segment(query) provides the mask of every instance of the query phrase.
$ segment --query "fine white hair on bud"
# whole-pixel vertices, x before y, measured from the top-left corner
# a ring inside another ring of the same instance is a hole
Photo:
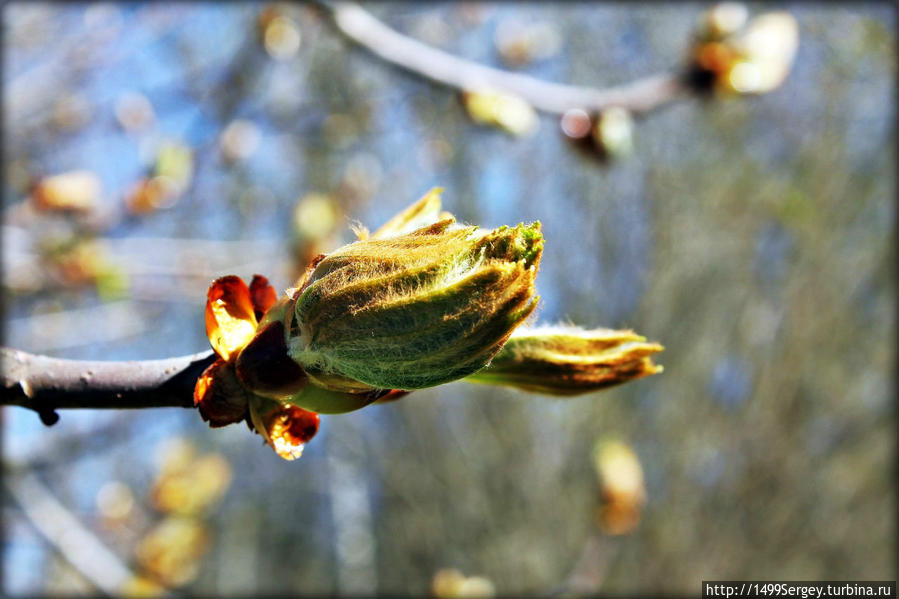
[[[645,376],[662,372],[662,367],[652,363],[651,355],[663,350],[661,345],[649,342],[632,331],[601,328],[595,329],[583,329],[578,327],[558,325],[533,328],[522,327],[515,331],[488,367],[466,378],[469,382],[509,386],[528,391],[563,396],[577,395],[599,390]]]
[[[543,246],[539,223],[490,230],[458,225],[451,216],[408,233],[357,241],[339,249],[319,261],[296,294],[288,335],[288,352],[314,383],[330,390],[360,392],[360,388],[411,389],[430,387],[464,377],[486,366],[515,328],[525,320],[536,305],[534,282]]]

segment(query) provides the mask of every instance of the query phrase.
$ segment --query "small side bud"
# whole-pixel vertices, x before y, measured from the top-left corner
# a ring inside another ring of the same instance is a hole
[[[558,326],[516,330],[489,366],[466,378],[467,381],[484,384],[509,386],[528,391],[563,396],[573,396],[602,389],[662,371],[662,367],[652,363],[651,355],[664,349],[660,344],[645,342],[645,338],[628,331],[605,329],[586,330],[575,327]]]
[[[204,371],[195,384],[194,393],[194,404],[198,409],[203,420],[209,423],[210,427],[215,428],[242,421],[247,415],[249,393],[239,382],[232,365],[219,358]]]

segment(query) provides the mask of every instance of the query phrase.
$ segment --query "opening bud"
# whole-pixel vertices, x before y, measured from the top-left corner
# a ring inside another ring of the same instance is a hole
[[[434,386],[464,377],[484,367],[535,307],[534,280],[544,244],[539,223],[490,230],[457,225],[451,217],[402,235],[359,241],[343,247],[322,259],[308,276],[295,300],[293,318],[288,331],[288,352],[316,385],[329,390],[356,392],[373,389],[415,389]]]

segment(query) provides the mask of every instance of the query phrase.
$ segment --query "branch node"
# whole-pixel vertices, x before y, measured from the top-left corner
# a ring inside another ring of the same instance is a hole
[[[39,410],[38,415],[41,421],[44,425],[48,427],[52,426],[58,422],[60,418],[59,414],[51,408],[46,408],[48,409]]]

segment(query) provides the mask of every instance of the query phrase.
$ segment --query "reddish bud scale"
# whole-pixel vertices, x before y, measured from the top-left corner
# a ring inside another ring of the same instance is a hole
[[[306,443],[314,437],[319,428],[320,422],[319,414],[296,407],[292,406],[287,409],[287,414],[281,416],[281,421],[286,425],[282,434],[291,440],[294,445]]]
[[[247,285],[239,276],[229,275],[215,280],[208,289],[205,314],[206,332],[212,346],[218,356],[229,362],[248,340],[257,324],[254,312],[254,308]]]
[[[268,310],[277,300],[277,294],[273,286],[269,284],[268,279],[261,275],[255,273],[249,287],[250,298],[254,309],[254,313],[257,320],[261,320],[263,316]]]
[[[240,352],[235,364],[237,375],[243,385],[255,393],[276,399],[285,399],[297,393],[306,385],[307,379],[305,372],[296,362],[289,357],[285,340],[285,327],[282,321],[274,321],[265,325]]]
[[[232,365],[219,358],[204,371],[197,381],[194,390],[194,403],[203,419],[213,428],[225,426],[245,419],[247,415],[249,394],[241,385],[237,379]]]

